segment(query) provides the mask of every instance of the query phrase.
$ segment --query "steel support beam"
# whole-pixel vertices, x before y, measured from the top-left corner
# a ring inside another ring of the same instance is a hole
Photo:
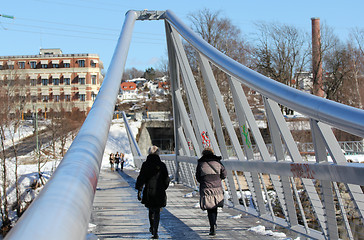
[[[87,232],[89,221],[101,163],[107,139],[122,76],[131,40],[133,27],[138,14],[134,11],[129,11],[126,15],[125,20],[108,72],[92,107],[78,134],[61,162],[49,181],[41,192],[22,216],[12,230],[7,234],[6,239],[11,240],[35,239],[44,240],[85,239]]]

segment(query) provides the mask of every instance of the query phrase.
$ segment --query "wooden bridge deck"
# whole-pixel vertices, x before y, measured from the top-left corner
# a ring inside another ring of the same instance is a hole
[[[161,220],[159,230],[159,235],[160,239],[296,239],[299,235],[286,229],[279,228],[270,223],[238,211],[234,209],[226,207],[218,213],[218,219],[217,223],[218,227],[216,236],[209,236],[209,226],[206,213],[196,206],[199,203],[198,196],[190,197],[183,197],[187,194],[192,192],[191,189],[179,184],[169,187],[167,191],[168,199],[167,206],[161,213]],[[112,172],[108,169],[102,169],[100,175],[92,212],[90,222],[90,226],[88,239],[150,239],[148,216],[148,211],[136,198],[137,194],[134,188],[136,178],[138,174],[135,170],[126,170],[123,172]],[[259,234],[247,229],[261,225],[268,230],[286,234],[286,238],[281,238]],[[300,235],[300,239],[307,239]],[[236,217],[242,215],[241,219]]]

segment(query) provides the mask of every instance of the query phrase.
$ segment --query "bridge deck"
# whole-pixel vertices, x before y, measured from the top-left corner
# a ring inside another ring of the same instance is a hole
[[[138,173],[132,170],[126,170],[123,172],[112,172],[108,169],[102,169],[100,175],[92,212],[91,217],[90,224],[94,228],[90,228],[90,232],[98,237],[98,239],[150,239],[148,216],[147,209],[136,198],[136,192],[134,189],[135,179]],[[249,228],[261,225],[265,226],[267,230],[272,230],[274,225],[264,221],[230,208],[226,207],[218,213],[218,226],[217,235],[213,237],[208,235],[209,230],[207,214],[195,206],[198,202],[198,196],[188,198],[183,196],[192,192],[190,188],[178,184],[169,187],[167,191],[168,199],[167,207],[161,213],[161,219],[159,233],[160,239],[266,239],[279,239],[271,236],[264,236],[252,231],[248,231]],[[285,229],[280,229],[276,228],[276,231],[285,233],[288,238],[295,239],[298,235]],[[243,218],[233,218],[241,213]]]

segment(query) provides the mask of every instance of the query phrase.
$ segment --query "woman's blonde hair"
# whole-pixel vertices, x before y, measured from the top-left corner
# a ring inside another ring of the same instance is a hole
[[[148,154],[154,154],[159,155],[159,148],[156,146],[151,146],[148,150]]]
[[[214,152],[212,148],[211,147],[207,147],[203,149],[205,150],[202,151],[202,155],[207,155],[214,154]]]

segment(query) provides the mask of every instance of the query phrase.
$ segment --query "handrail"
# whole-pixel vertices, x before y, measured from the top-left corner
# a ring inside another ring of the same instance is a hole
[[[122,111],[122,115],[126,129],[128,138],[130,143],[133,143],[130,146],[133,156],[142,156],[141,150],[140,150],[135,138],[134,137],[128,122],[127,119],[126,115],[124,111]]]
[[[319,121],[324,122],[332,126],[359,136],[364,137],[364,110],[359,109],[342,104],[303,92],[268,78],[244,66],[228,57],[210,45],[195,33],[188,27],[171,11],[167,10],[164,16],[167,21],[177,30],[182,37],[201,53],[209,59],[213,63],[245,85],[255,90],[264,96],[305,115]]]
[[[126,15],[124,23],[109,69],[95,101],[86,119],[74,141],[58,167],[42,191],[8,234],[5,239],[13,240],[33,239],[44,240],[85,239],[91,212],[92,206],[102,159],[113,114],[119,88],[131,40],[133,27],[138,15],[136,11],[129,11]]]

